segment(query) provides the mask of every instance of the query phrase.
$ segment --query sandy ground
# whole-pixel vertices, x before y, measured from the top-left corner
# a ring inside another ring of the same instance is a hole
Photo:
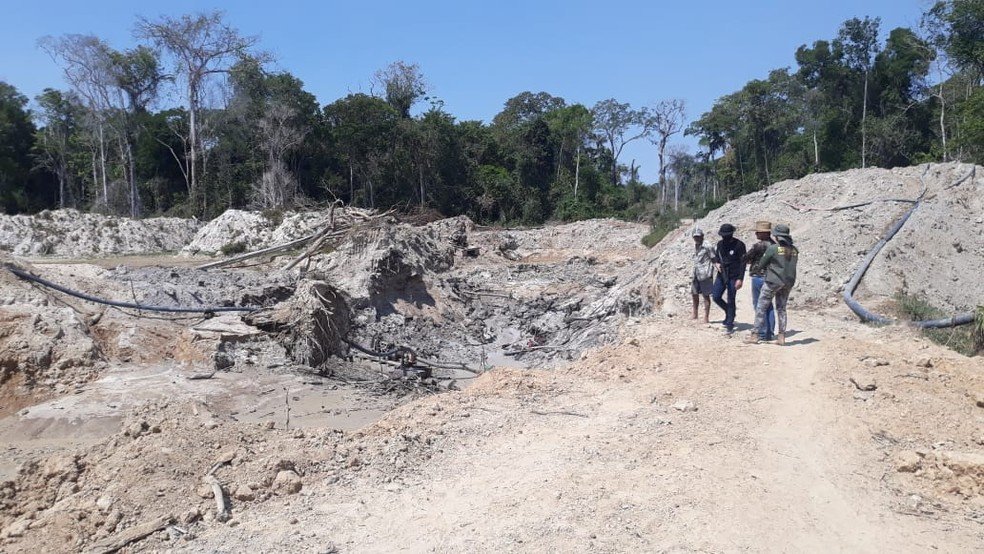
[[[984,362],[959,356],[898,329],[875,329],[858,325],[836,310],[829,314],[792,312],[790,345],[747,345],[708,326],[672,319],[647,319],[627,328],[623,344],[592,351],[570,368],[551,371],[496,370],[462,393],[450,393],[402,409],[366,430],[369,435],[398,427],[401,419],[430,413],[431,420],[416,429],[445,437],[417,469],[359,475],[348,481],[308,474],[301,497],[269,502],[243,515],[236,528],[211,527],[192,542],[176,545],[180,551],[342,552],[567,552],[835,552],[972,552],[984,544],[982,497],[960,498],[910,474],[897,473],[893,459],[902,447],[948,448],[983,453],[978,444],[984,413],[967,394],[981,388]],[[877,391],[861,394],[848,380],[860,372],[878,381]],[[738,320],[748,321],[750,300],[744,298]],[[933,370],[916,367],[922,357],[932,360]],[[862,363],[875,355],[882,366]]]

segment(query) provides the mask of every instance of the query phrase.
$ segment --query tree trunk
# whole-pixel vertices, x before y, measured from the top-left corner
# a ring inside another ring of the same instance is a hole
[[[94,188],[98,186],[98,176],[97,155],[96,150],[92,149],[91,163],[92,167],[92,179],[93,177],[92,185]]]
[[[577,198],[578,189],[579,183],[579,178],[580,156],[580,144],[577,149],[576,157],[575,170],[574,196],[575,201]]]
[[[562,139],[559,149],[557,159],[556,166],[557,164],[556,171],[556,175],[555,180],[559,181],[560,177],[560,173],[562,165],[562,159],[565,139]]]
[[[65,206],[65,193],[64,178],[63,174],[60,170],[57,175],[59,186],[59,208],[64,210]]]
[[[661,191],[661,204],[664,208],[666,205],[666,176],[665,153],[666,142],[668,137],[664,136],[660,140],[658,156],[660,167],[660,175],[659,179]]]
[[[814,128],[812,135],[813,135],[813,140],[815,160],[815,171],[819,171],[820,166],[818,145],[818,141],[816,131]]]
[[[98,127],[99,143],[99,156],[101,175],[101,180],[103,191],[103,201],[108,204],[108,190],[106,166],[105,144],[103,127],[101,121]]]
[[[867,108],[868,86],[868,71],[866,70],[865,72],[862,119],[862,147],[861,151],[862,159],[862,168],[866,168],[866,114]]]
[[[190,148],[189,152],[190,158],[189,170],[190,180],[190,195],[192,203],[197,203],[198,199],[197,188],[197,149],[198,145],[197,128],[197,109],[194,91],[194,86],[189,82],[188,96],[189,110],[189,136]]]
[[[353,165],[350,160],[348,165],[349,165],[350,194],[349,200],[349,204],[354,205],[354,169]]]
[[[126,151],[128,160],[128,164],[130,187],[130,218],[136,218],[140,217],[140,206],[139,193],[136,180],[136,169],[132,146],[129,140],[126,143]]]
[[[942,80],[940,83],[938,96],[940,100],[941,107],[940,114],[940,126],[943,155],[942,161],[945,162],[948,160],[947,143],[947,138],[945,124],[945,100]]]
[[[679,206],[680,184],[680,180],[679,176],[676,176],[674,184],[674,209],[677,213],[679,210]]]
[[[423,164],[418,165],[419,183],[420,205],[423,208],[425,205],[425,190],[424,177]]]

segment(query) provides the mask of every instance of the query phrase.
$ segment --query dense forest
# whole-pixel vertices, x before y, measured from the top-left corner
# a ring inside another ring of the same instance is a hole
[[[354,93],[322,106],[295,75],[269,70],[272,61],[255,39],[229,26],[220,12],[137,20],[134,30],[139,45],[120,51],[91,34],[43,38],[38,43],[63,70],[67,89],[47,89],[31,101],[10,84],[0,81],[0,203],[8,214],[66,207],[138,217],[162,214],[211,218],[228,208],[285,209],[337,199],[360,206],[466,214],[479,221],[529,223],[610,215],[643,220],[668,214],[701,212],[734,196],[807,173],[871,166],[890,167],[930,161],[984,161],[984,0],[946,0],[931,5],[918,28],[881,29],[878,17],[846,20],[835,37],[799,47],[795,53],[796,67],[777,69],[716,101],[711,110],[689,123],[683,100],[667,99],[637,107],[610,98],[587,107],[544,92],[520,92],[489,122],[457,120],[434,96],[419,65],[398,61],[373,73],[371,93]],[[623,146],[634,141],[650,141],[661,163],[658,183],[641,183],[636,168],[621,157]],[[696,136],[701,148],[690,153],[672,143],[684,134]]]

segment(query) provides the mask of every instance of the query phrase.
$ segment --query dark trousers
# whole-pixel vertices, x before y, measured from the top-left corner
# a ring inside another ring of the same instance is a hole
[[[712,294],[713,301],[725,312],[724,326],[730,328],[734,328],[737,304],[735,287],[737,279],[729,279],[725,280],[721,274],[718,274],[714,283]],[[726,291],[728,294],[727,302],[724,301],[724,295]]]

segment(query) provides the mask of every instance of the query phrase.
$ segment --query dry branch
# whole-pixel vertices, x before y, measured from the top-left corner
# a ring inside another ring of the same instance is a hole
[[[131,527],[112,537],[100,540],[92,545],[86,552],[90,554],[110,554],[116,552],[130,544],[141,540],[165,528],[172,523],[172,517],[165,516],[144,524]]]
[[[223,489],[218,479],[210,474],[205,476],[205,482],[211,486],[213,492],[213,496],[216,504],[216,521],[225,522],[230,518],[230,514]]]
[[[298,239],[270,247],[197,266],[197,269],[211,269],[225,267],[250,259],[272,254],[280,253],[298,248],[313,242],[302,254],[290,262],[285,269],[290,269],[320,250],[326,243],[339,241],[350,235],[354,230],[382,220],[392,214],[392,210],[381,213],[375,211],[349,207],[342,207],[338,201],[330,206],[329,220],[323,229]],[[336,218],[336,207],[339,213]]]

